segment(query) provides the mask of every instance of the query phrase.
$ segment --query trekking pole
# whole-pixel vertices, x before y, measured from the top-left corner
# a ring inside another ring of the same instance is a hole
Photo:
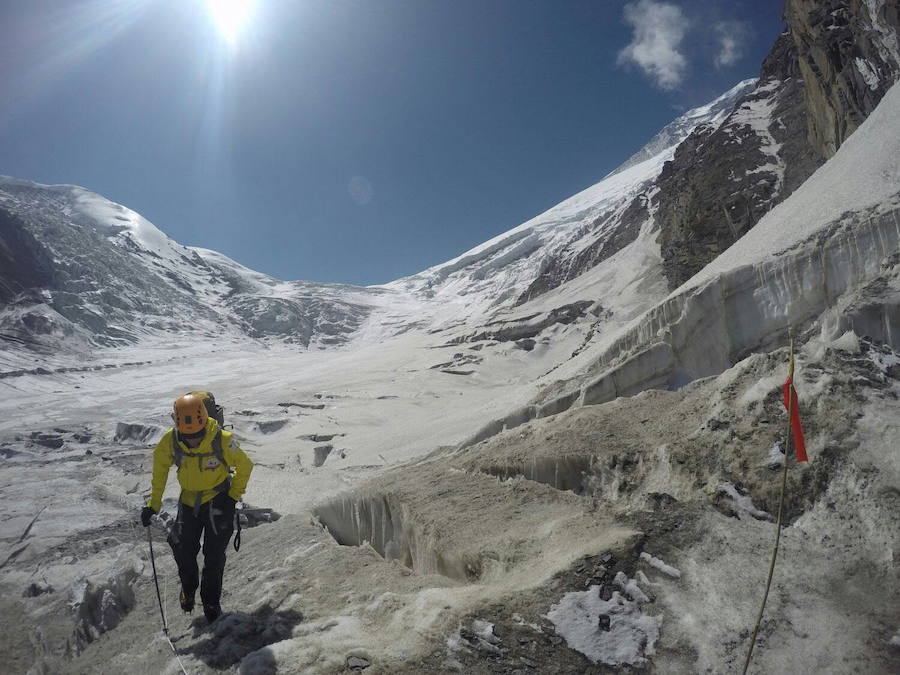
[[[151,528],[147,527],[151,563],[153,572],[154,582],[162,620],[164,637],[176,658],[183,674],[187,675],[187,672],[174,645],[170,639],[158,583],[158,577],[156,568],[152,542],[152,535]]]
[[[162,620],[163,628],[163,632],[168,639],[168,629],[162,603],[158,582],[157,569],[156,570],[154,551],[153,553],[152,535],[151,528],[148,527],[147,529],[151,563],[152,566],[154,582]]]
[[[787,414],[788,422],[780,493],[776,526],[776,537],[771,559],[765,590],[762,602],[753,632],[743,669],[742,675],[746,675],[750,664],[755,643],[762,619],[773,576],[780,540],[783,509],[789,456],[792,431],[793,395],[788,396]],[[789,327],[790,349],[788,372],[788,378],[792,381],[794,370],[794,345],[792,331]]]

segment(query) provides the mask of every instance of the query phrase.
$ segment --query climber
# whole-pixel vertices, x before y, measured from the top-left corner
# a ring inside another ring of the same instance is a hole
[[[176,425],[166,433],[154,449],[151,496],[141,512],[141,522],[146,528],[161,508],[163,493],[171,466],[175,464],[181,489],[175,526],[168,539],[176,561],[181,582],[180,605],[185,612],[193,611],[198,585],[205,615],[210,624],[221,615],[220,599],[227,547],[233,531],[235,507],[245,491],[253,465],[230,432],[222,430],[207,408],[207,392],[193,392],[175,400],[172,417]],[[202,533],[204,561],[201,583],[198,573],[197,556]]]

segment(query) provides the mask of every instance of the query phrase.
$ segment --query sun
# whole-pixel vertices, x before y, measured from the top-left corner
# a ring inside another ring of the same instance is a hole
[[[251,15],[255,4],[255,0],[206,0],[207,8],[223,39],[230,45],[235,44],[242,29]]]

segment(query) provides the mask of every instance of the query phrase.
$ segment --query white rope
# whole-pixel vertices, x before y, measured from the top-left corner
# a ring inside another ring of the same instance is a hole
[[[170,647],[184,675],[189,675],[186,670],[175,647],[166,633],[162,633],[164,638]]]
[[[163,624],[163,631],[161,631],[162,636],[169,646],[177,661],[183,675],[189,675],[177,651],[168,634],[168,630],[166,616],[168,613],[168,595],[167,591],[168,581],[168,574],[164,574],[164,595],[166,595],[165,608],[162,612]],[[140,539],[136,525],[132,523],[132,529],[136,539]]]

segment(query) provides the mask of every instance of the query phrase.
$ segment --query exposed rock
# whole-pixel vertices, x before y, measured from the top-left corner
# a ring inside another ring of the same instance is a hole
[[[898,4],[890,0],[788,0],[785,9],[785,18],[799,54],[799,66],[804,82],[809,113],[808,140],[820,155],[830,157],[871,112],[900,74],[897,35],[900,25]]]
[[[60,449],[64,444],[64,440],[61,436],[54,434],[33,433],[31,437],[32,442],[38,445],[52,449]]]
[[[507,341],[516,341],[528,338],[533,338],[549,327],[556,324],[570,324],[585,315],[594,302],[589,300],[582,300],[559,307],[547,312],[532,314],[526,316],[499,320],[488,323],[473,333],[453,339],[450,343],[457,344],[465,342],[486,340]],[[465,357],[459,353],[458,357],[472,360],[481,358],[472,355]]]
[[[255,425],[259,432],[266,434],[273,433],[283,428],[288,423],[288,419],[280,419],[276,420],[269,420],[256,422]]]
[[[117,443],[130,442],[149,443],[158,441],[164,433],[164,429],[154,425],[135,424],[119,422],[117,423],[115,435],[113,441]]]
[[[52,257],[27,228],[20,217],[4,208],[0,208],[0,265],[0,304],[11,303],[18,295],[33,289],[53,287],[57,281]]]
[[[319,442],[324,443],[330,441],[336,437],[346,435],[341,433],[339,434],[307,434],[296,437],[300,440],[306,440],[314,442]]]
[[[368,659],[356,656],[349,656],[346,661],[348,669],[357,671],[367,669],[371,665]]]
[[[788,34],[782,34],[763,66],[759,85],[738,103],[733,111],[718,128],[698,127],[677,149],[673,160],[665,165],[659,179],[657,220],[660,228],[659,240],[668,286],[674,290],[756,224],[759,218],[798,187],[825,160],[811,149],[803,133],[806,123],[805,104],[796,51]]]
[[[325,445],[314,447],[314,466],[318,468],[322,466],[333,449],[333,445],[327,444]]]
[[[659,180],[658,208],[659,238],[669,289],[677,288],[756,224],[764,214],[787,197],[815,171],[865,119],[900,73],[897,50],[898,9],[888,2],[789,0],[785,11],[789,29],[778,38],[763,65],[758,88],[743,99],[717,130],[700,126],[677,148],[674,159],[665,165]],[[877,9],[875,19],[869,16],[869,5]]]
[[[549,250],[538,275],[516,299],[515,306],[520,305],[577,277],[611,257],[635,240],[641,228],[650,218],[650,196],[654,190],[652,184],[646,183],[634,185],[616,199],[605,201],[602,210],[586,217],[585,224],[574,230],[571,235]],[[754,80],[745,80],[704,108],[689,111],[665,127],[637,153],[607,177],[614,176],[641,162],[658,156],[679,144],[696,126],[710,123],[714,128],[734,106],[735,102],[754,87]]]
[[[23,593],[23,597],[36,597],[45,594],[54,592],[53,586],[49,584],[32,582]]]
[[[73,600],[69,605],[75,610],[76,624],[70,648],[71,653],[78,654],[90,643],[98,639],[100,635],[115,628],[133,608],[136,602],[132,585],[137,575],[135,569],[130,568],[111,572],[108,576],[77,580],[73,587]]]

